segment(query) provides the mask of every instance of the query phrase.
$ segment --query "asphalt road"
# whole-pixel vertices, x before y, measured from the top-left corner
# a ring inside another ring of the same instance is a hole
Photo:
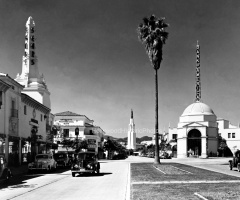
[[[125,200],[127,193],[127,185],[129,169],[129,163],[127,160],[123,161],[112,161],[104,160],[100,162],[101,167],[99,176],[98,174],[90,175],[83,175],[72,177],[70,169],[66,171],[62,170],[58,170],[54,172],[47,174],[27,174],[23,176],[16,176],[11,182],[8,186],[3,186],[0,190],[0,199],[3,200],[7,199],[26,200],[30,199],[39,200],[47,199],[50,200],[55,200],[59,199],[63,200],[68,199],[75,200],[73,199],[90,200],[106,200],[110,199],[119,200]]]
[[[31,199],[38,200],[46,199],[51,200],[73,200],[77,199],[86,200],[124,200],[129,198],[129,164],[133,162],[153,162],[153,158],[140,157],[136,156],[131,156],[125,160],[100,160],[101,164],[100,175],[83,175],[75,177],[71,177],[71,171],[66,169],[58,170],[54,172],[46,174],[45,173],[39,174],[29,174],[14,176],[9,185],[4,185],[0,186],[0,200],[8,200],[6,199],[26,200]],[[240,173],[235,170],[231,171],[229,170],[228,161],[231,158],[197,159],[196,158],[190,159],[180,159],[172,158],[174,159],[161,160],[161,162],[175,162],[203,168],[240,177]]]

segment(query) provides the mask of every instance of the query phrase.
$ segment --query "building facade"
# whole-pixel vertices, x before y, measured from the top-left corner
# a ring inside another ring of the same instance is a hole
[[[6,74],[0,73],[0,102],[1,106],[0,113],[0,118],[3,120],[0,120],[0,153],[4,154],[10,165],[17,165],[28,161],[27,157],[32,156],[38,152],[47,151],[46,145],[47,139],[47,126],[49,123],[49,117],[50,109],[46,107],[26,94],[22,93],[23,86],[10,77]],[[45,144],[44,149],[39,147]],[[36,138],[33,140],[34,136]],[[33,130],[35,131],[33,134]],[[48,133],[50,134],[50,130]]]
[[[81,140],[86,140],[88,144],[88,149],[89,151],[93,151],[97,154],[99,154],[103,147],[104,138],[105,132],[98,126],[93,125],[94,121],[89,119],[89,118],[84,115],[77,114],[69,111],[64,112],[58,113],[54,115],[54,125],[60,128],[57,135],[55,136],[54,141],[55,143],[59,143],[59,146],[58,151],[74,151],[74,149],[68,149],[68,150],[60,145],[60,143],[64,138],[68,138],[73,140],[77,138]],[[79,132],[78,136],[75,135],[75,131],[77,127],[79,131]]]

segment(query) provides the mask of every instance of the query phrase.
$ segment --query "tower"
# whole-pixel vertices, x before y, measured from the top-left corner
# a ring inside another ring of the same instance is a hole
[[[136,137],[135,126],[133,116],[133,111],[131,108],[131,116],[129,125],[128,134],[128,144],[127,149],[136,149]]]
[[[38,60],[36,54],[36,47],[35,43],[36,39],[35,34],[35,24],[32,17],[30,16],[27,21],[26,23],[25,42],[25,49],[24,54],[22,60],[22,73],[17,75],[15,80],[24,86],[24,88],[22,92],[28,95],[42,104],[49,108],[51,108],[50,96],[50,92],[48,91],[46,83],[44,79],[44,76],[39,74],[38,65]]]
[[[196,100],[194,101],[199,102],[201,99],[201,87],[200,72],[200,47],[198,43],[198,42],[197,40],[196,53]]]

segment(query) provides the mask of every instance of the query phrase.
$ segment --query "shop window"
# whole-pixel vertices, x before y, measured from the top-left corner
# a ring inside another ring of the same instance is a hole
[[[27,115],[27,107],[28,106],[24,105],[24,115]]]
[[[235,133],[232,133],[232,138],[235,138]]]
[[[231,133],[228,133],[228,138],[231,138]]]

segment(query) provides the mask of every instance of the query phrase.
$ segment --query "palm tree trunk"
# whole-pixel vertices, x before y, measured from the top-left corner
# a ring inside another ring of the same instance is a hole
[[[157,69],[155,69],[155,87],[156,91],[154,92],[156,92],[155,103],[155,157],[154,164],[160,164],[159,151],[159,144],[158,129],[158,78]]]

